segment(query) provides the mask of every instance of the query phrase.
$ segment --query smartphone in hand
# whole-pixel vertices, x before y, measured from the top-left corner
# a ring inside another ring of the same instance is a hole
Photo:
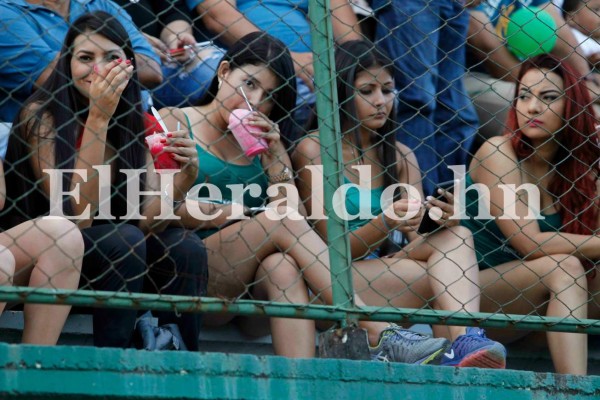
[[[426,209],[420,224],[417,230],[417,233],[422,234],[432,233],[443,227],[430,217],[429,212],[430,210]],[[438,184],[437,188],[440,189],[451,192],[454,186],[454,181],[441,182],[443,183]],[[440,200],[445,201],[444,195],[438,194],[435,197]],[[436,189],[435,193],[437,193],[437,189]]]

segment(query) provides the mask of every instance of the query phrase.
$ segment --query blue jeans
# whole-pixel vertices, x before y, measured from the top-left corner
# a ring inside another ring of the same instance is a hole
[[[316,101],[316,96],[304,82],[301,78],[296,78],[297,96],[296,107],[293,113],[293,119],[299,128],[304,128],[312,114],[312,109],[315,105]],[[304,136],[304,132],[300,132],[300,136]],[[299,138],[297,136],[294,140]]]
[[[203,58],[198,64],[191,69],[186,71],[184,67],[178,64],[161,66],[163,77],[163,83],[158,87],[152,91],[153,105],[158,108],[169,107],[183,107],[195,105],[206,92],[215,74],[221,59],[224,54],[223,50],[215,46],[212,53],[208,56]]]
[[[465,89],[463,79],[465,72],[465,46],[469,15],[460,1],[453,0],[375,0],[373,6],[378,22],[375,35],[377,44],[385,49],[394,62],[396,67],[395,76],[396,86],[399,92],[397,106],[401,127],[396,138],[414,151],[424,178],[423,185],[425,194],[431,194],[438,183],[453,179],[453,174],[448,165],[465,165],[478,125],[477,115]]]

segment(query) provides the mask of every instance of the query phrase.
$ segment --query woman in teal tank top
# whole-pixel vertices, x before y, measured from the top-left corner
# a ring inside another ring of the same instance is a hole
[[[232,199],[231,185],[258,184],[258,193],[250,193],[255,199],[244,196],[245,205],[284,201],[285,189],[279,191],[276,184],[286,183],[292,192],[296,192],[290,162],[281,134],[289,134],[292,128],[290,114],[295,105],[295,81],[293,63],[289,52],[280,41],[264,33],[256,32],[244,37],[229,49],[219,66],[206,98],[196,107],[160,110],[171,130],[179,123],[188,125],[198,146],[199,160],[199,183],[210,183],[219,188],[224,199]],[[194,217],[198,210],[187,203],[177,210],[185,227],[197,229],[205,237],[204,241],[208,254],[209,275],[208,296],[235,299],[250,296],[255,299],[303,304],[309,303],[309,289],[327,304],[332,304],[332,297],[328,247],[296,209],[281,219],[273,219],[268,211],[247,219],[236,213],[233,205],[194,204],[206,214],[221,213],[218,217],[206,222]],[[275,354],[293,357],[313,357],[315,352],[315,328],[313,320],[270,318]],[[256,157],[248,157],[227,128],[231,110],[250,107],[256,109],[247,119],[249,123],[263,130],[262,138],[267,141],[268,151]],[[380,339],[396,349],[405,345],[398,334],[389,334],[401,329],[383,322],[363,321],[359,324],[368,331],[369,343],[376,344]],[[445,348],[445,339],[427,339],[433,346],[423,346],[414,359],[428,361]],[[211,315],[204,317],[207,324],[220,324],[232,319],[231,315]],[[408,352],[399,350],[387,358],[391,361],[411,361],[402,357]],[[357,294],[355,301],[359,304],[365,304]],[[434,347],[435,354],[429,354]]]
[[[544,55],[525,62],[521,68],[514,101],[508,115],[506,136],[490,138],[475,154],[466,179],[467,189],[466,200],[469,219],[462,222],[474,232],[475,246],[481,263],[482,311],[567,318],[599,318],[598,295],[590,299],[589,293],[599,293],[599,282],[594,265],[600,258],[600,237],[595,233],[599,226],[597,182],[600,156],[594,113],[585,83],[571,66],[549,55]],[[548,332],[547,338],[556,373],[587,374],[587,336],[579,334]],[[493,333],[497,339],[513,340],[524,336],[523,332],[505,330]],[[477,200],[484,200],[491,219],[472,219],[478,212]],[[545,220],[527,218],[529,212],[538,210]],[[529,183],[529,190],[515,194],[513,189]],[[471,185],[479,183],[483,195],[479,195]],[[505,204],[505,190],[509,195]],[[535,195],[539,191],[539,205]]]
[[[477,191],[473,189],[466,192],[465,196],[466,200],[466,212],[469,218],[461,220],[461,225],[470,229],[473,234],[475,249],[480,269],[487,269],[505,263],[521,259],[518,251],[513,248],[507,240],[494,219],[477,219],[473,217],[478,215],[479,196]],[[560,213],[542,214],[543,219],[537,220],[540,232],[559,232],[562,225]],[[470,174],[466,174],[465,185],[467,188],[474,184]]]
[[[452,205],[436,199],[429,200],[427,205],[439,207],[443,210],[443,228],[425,236],[416,232],[426,208],[419,201],[411,203],[406,192],[397,198],[384,215],[381,199],[384,189],[398,183],[410,185],[418,197],[422,198],[421,174],[416,158],[409,148],[396,141],[396,132],[394,103],[395,91],[392,63],[383,53],[371,44],[363,41],[350,41],[341,45],[336,53],[337,89],[340,108],[341,136],[345,181],[354,185],[348,192],[344,204],[349,215],[358,215],[361,210],[366,216],[348,221],[352,257],[362,260],[354,263],[354,286],[369,305],[417,308],[430,307],[443,310],[479,312],[478,270],[470,232],[453,220],[447,221],[452,212]],[[465,327],[452,326],[448,328],[453,342],[449,354],[455,354],[452,359],[443,356],[442,365],[504,368],[506,351],[502,345],[485,338],[482,331],[475,342],[471,340]],[[292,159],[299,174],[298,185],[301,197],[309,213],[315,212],[313,205],[323,205],[322,184],[315,182],[311,170],[321,165],[319,136],[315,133],[303,139],[293,153]],[[401,233],[409,240],[403,249],[387,258],[374,258],[388,235]],[[325,220],[316,220],[315,228],[325,239],[327,234]],[[392,216],[404,217],[411,208],[419,210],[414,217],[404,221]]]

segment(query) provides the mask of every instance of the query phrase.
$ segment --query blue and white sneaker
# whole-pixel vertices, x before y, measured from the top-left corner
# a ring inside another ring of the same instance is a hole
[[[414,364],[439,364],[441,358],[444,352],[450,348],[450,342],[444,338],[435,338],[405,329],[395,324],[389,324],[391,325],[382,331],[378,345],[374,347],[370,347],[371,356],[372,360],[387,362],[398,362]]]
[[[440,365],[446,366],[488,368],[504,369],[506,365],[506,350],[504,346],[498,342],[488,339],[485,335],[484,330],[474,327],[467,328],[466,334],[458,337],[452,344],[451,348],[446,352],[443,355]]]

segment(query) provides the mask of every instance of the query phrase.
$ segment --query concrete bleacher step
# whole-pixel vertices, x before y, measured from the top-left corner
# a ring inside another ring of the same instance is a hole
[[[199,340],[200,351],[205,352],[235,353],[261,355],[273,355],[271,336],[255,337],[246,336],[235,324],[228,324],[221,327],[202,327]],[[552,372],[553,368],[549,353],[546,348],[532,348],[530,344],[522,344],[516,343],[507,346],[508,354],[507,369],[532,371],[537,372]],[[68,318],[59,341],[59,345],[78,345],[89,346],[93,345],[92,336],[92,317],[88,314],[72,314]],[[0,342],[19,343],[23,326],[23,311],[5,311],[0,317]],[[594,336],[590,335],[588,373],[595,375],[600,375],[600,336]],[[424,333],[431,333],[430,327],[423,325],[416,325],[411,328]]]

